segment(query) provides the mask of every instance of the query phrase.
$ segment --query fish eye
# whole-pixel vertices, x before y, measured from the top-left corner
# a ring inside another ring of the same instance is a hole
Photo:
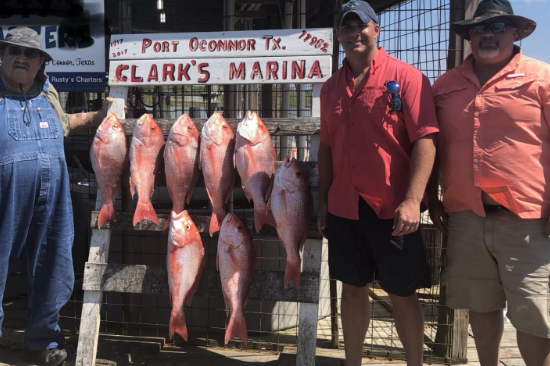
[[[155,130],[155,126],[153,126],[152,125],[151,130]]]
[[[191,130],[192,128],[192,126],[188,126],[188,129]]]
[[[186,227],[187,231],[188,230],[192,227],[191,226],[189,223]]]

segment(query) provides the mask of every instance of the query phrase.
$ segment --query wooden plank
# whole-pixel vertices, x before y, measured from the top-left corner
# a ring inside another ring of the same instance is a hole
[[[133,34],[112,35],[109,56],[112,63],[121,60],[206,59],[237,59],[245,57],[259,59],[267,57],[277,57],[325,55],[330,55],[333,50],[333,30],[329,28],[314,28],[305,30],[299,29],[282,29],[210,32],[173,33]],[[196,67],[190,69],[190,74]],[[315,42],[311,42],[315,36]]]
[[[102,291],[86,291],[84,294],[79,335],[76,360],[75,364],[78,366],[94,366],[96,359],[100,320],[100,311],[102,299]],[[111,230],[105,229],[100,230],[95,228],[92,231],[89,254],[88,263],[102,264],[107,263],[109,254]],[[115,112],[119,118],[124,118],[124,106],[127,96],[127,88],[111,88],[110,95],[115,99],[109,108],[109,112]],[[97,189],[96,210],[99,210],[102,204],[101,196],[99,188]]]
[[[261,84],[268,83],[272,84],[319,83],[326,81],[331,74],[331,55],[313,56],[269,57],[258,58],[254,57],[229,59],[221,58],[168,59],[164,60],[116,60],[110,62],[109,73],[109,85],[114,86],[139,86],[198,85],[226,85]]]
[[[297,366],[311,366],[315,365],[315,360],[317,335],[318,312],[319,308],[318,301],[315,303],[301,303],[299,315],[299,328],[296,363]],[[319,280],[322,255],[322,240],[314,239],[308,239],[304,245],[303,256],[303,271],[315,274]]]
[[[117,224],[116,229],[121,230],[150,231],[163,231],[164,225],[169,215],[156,213],[159,220],[159,226],[147,220],[143,220],[133,227],[133,213],[117,212]],[[254,226],[254,222],[252,218],[246,218],[242,219],[245,224],[251,231],[253,238],[261,238],[265,239],[270,238],[278,238],[275,228],[265,224],[259,234],[255,232]],[[200,233],[208,233],[209,231],[210,216],[195,215],[191,215],[192,219],[197,227]],[[312,220],[308,234],[308,238],[320,239],[321,237],[317,229],[316,223]],[[100,211],[92,211],[90,226],[93,228],[97,228],[97,219]],[[101,230],[102,231],[112,229],[110,222],[106,222]]]
[[[318,187],[318,178],[319,174],[318,169],[318,163],[313,161],[308,162],[300,162],[303,171],[305,171],[308,177],[308,182],[312,190],[317,189]],[[121,178],[121,184],[123,188],[129,186],[129,180],[130,174],[128,165]],[[162,174],[156,178],[156,186],[166,186],[165,175]],[[196,183],[196,187],[204,187],[204,178],[201,171],[199,175],[198,179]],[[240,177],[237,173],[235,181],[235,188],[242,188]],[[89,186],[80,186],[84,193],[88,193]],[[276,163],[276,170],[284,163],[281,160]]]
[[[320,117],[301,117],[297,118],[268,118],[262,119],[266,126],[271,136],[316,135],[320,133]],[[177,121],[174,119],[160,119],[155,119],[155,120],[161,129],[164,135],[168,135],[171,127]],[[137,119],[126,119],[120,121],[123,127],[127,136],[132,136],[134,127]],[[226,120],[234,132],[236,132],[238,123],[242,122],[242,118],[227,118]],[[198,119],[192,118],[198,130],[201,131],[206,119]]]
[[[83,290],[88,291],[97,291],[127,293],[162,294],[168,294],[167,272],[165,268],[157,266],[87,263],[85,267]],[[283,285],[284,271],[255,271],[255,278],[251,290],[250,299],[266,301],[281,301],[311,303],[318,303],[319,297],[319,275],[311,272],[302,273],[300,290],[295,287],[293,282],[285,289]],[[204,268],[196,296],[218,298],[222,298],[222,293],[219,272],[214,269]]]

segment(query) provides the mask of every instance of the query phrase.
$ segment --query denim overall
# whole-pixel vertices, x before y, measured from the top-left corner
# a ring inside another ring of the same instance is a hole
[[[63,128],[52,106],[46,98],[49,88],[49,80],[45,80],[41,95],[25,97],[19,95],[0,97],[0,301],[3,297],[8,271],[13,267],[19,257],[25,258],[28,272],[28,300],[27,327],[25,333],[25,347],[37,350],[56,347],[63,338],[58,322],[59,311],[69,300],[73,289],[74,277],[71,251],[74,235],[72,208],[69,187],[69,179],[63,145]],[[0,307],[0,326],[4,317],[4,312]],[[0,90],[5,88],[0,78]]]

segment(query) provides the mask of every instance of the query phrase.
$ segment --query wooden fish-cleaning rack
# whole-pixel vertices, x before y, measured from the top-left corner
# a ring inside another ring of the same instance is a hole
[[[154,294],[168,294],[167,274],[165,268],[145,265],[128,265],[112,264],[108,262],[112,227],[108,223],[101,229],[97,228],[98,211],[101,206],[101,196],[98,191],[96,206],[91,218],[92,233],[88,260],[85,265],[83,286],[84,294],[77,352],[76,366],[95,366],[100,322],[100,314],[103,292]],[[300,303],[296,366],[315,365],[322,251],[322,238],[317,231],[313,215],[308,237],[303,248],[301,286],[298,290],[292,282],[286,289],[283,285],[284,271],[255,271],[255,278],[250,295],[250,299],[295,302]],[[317,155],[319,145],[320,111],[319,95],[322,84],[330,74],[332,43],[332,29],[317,29],[310,32],[324,38],[329,45],[329,53],[324,54],[318,49],[303,48],[298,37],[305,31],[289,30],[272,31],[279,38],[281,43],[285,41],[291,57],[272,57],[268,59],[289,63],[295,58],[300,62],[300,56],[313,54],[321,60],[323,78],[318,80],[262,80],[261,83],[312,83],[312,118],[272,119],[263,119],[272,137],[304,135],[311,136],[309,161],[300,163],[308,175],[314,200],[317,199],[318,180]],[[135,120],[125,119],[124,108],[128,92],[128,86],[139,85],[159,85],[145,82],[126,85],[122,80],[110,78],[110,96],[115,99],[110,111],[116,113],[123,125],[127,136],[131,136]],[[110,76],[115,75],[120,69],[120,56],[114,64],[112,56],[125,49],[128,58],[132,57],[132,50],[140,48],[139,39],[153,39],[161,37],[171,40],[184,35],[138,34],[120,36],[124,41],[111,44],[111,63]],[[196,296],[222,298],[221,285],[218,271],[205,267]],[[132,227],[132,214],[117,212],[118,229],[133,231],[162,231],[167,215],[159,214],[159,226],[145,220]],[[258,235],[253,228],[253,219],[247,219],[244,224],[251,229],[253,238],[277,238],[276,231],[266,224]],[[208,233],[210,216],[191,216],[200,233]],[[263,37],[267,31],[224,32],[243,37]],[[166,137],[175,120],[156,120]],[[227,118],[234,132],[241,119]],[[205,120],[194,119],[200,131]],[[243,84],[241,80],[224,80],[230,84]],[[213,33],[202,33],[203,38],[218,36]],[[167,59],[166,55],[159,54],[152,59]],[[218,79],[213,78],[211,84],[225,84]],[[258,58],[268,56],[261,49]],[[178,83],[167,81],[160,85],[173,85]],[[177,59],[164,62],[181,62],[186,60]],[[297,48],[293,41],[301,47],[298,51],[291,51]],[[186,54],[176,56],[186,58]],[[243,57],[236,53],[234,57]],[[132,80],[138,79],[132,74]],[[247,81],[251,84],[259,81]],[[240,185],[238,177],[236,186]],[[146,63],[155,61],[136,62]]]

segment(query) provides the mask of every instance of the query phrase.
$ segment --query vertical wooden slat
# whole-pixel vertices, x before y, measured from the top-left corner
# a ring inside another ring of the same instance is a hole
[[[311,366],[315,365],[316,346],[317,336],[317,328],[319,304],[311,304],[301,303],[299,315],[299,328],[296,364],[298,366]],[[322,241],[318,239],[308,239],[304,245],[303,256],[303,271],[313,272],[320,275],[322,251]]]

